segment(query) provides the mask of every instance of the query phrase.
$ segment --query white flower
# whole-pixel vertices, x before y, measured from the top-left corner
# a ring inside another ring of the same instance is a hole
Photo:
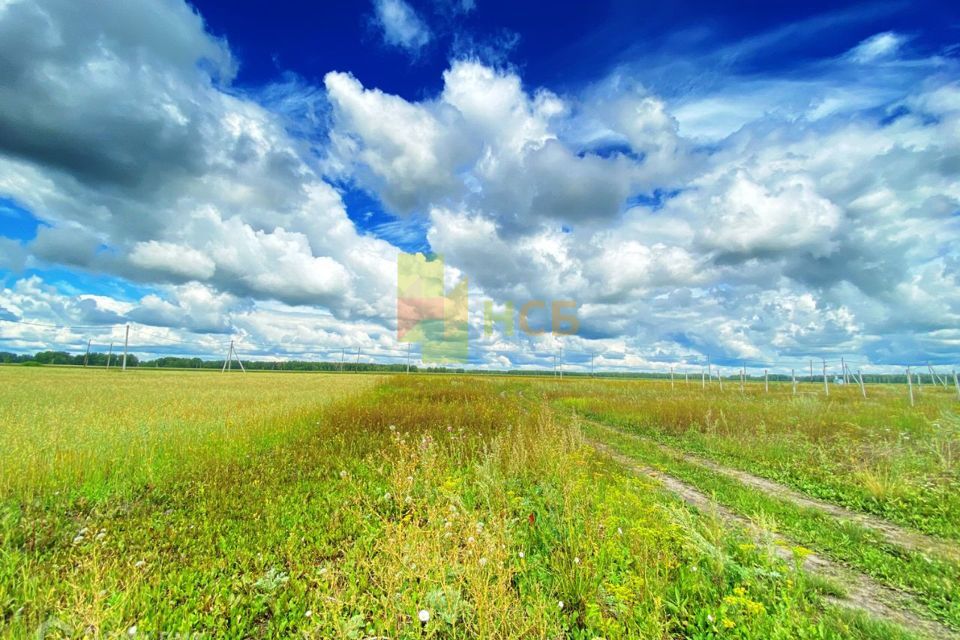
[[[468,544],[472,544],[475,542],[475,538],[473,536],[469,536],[471,537],[468,537],[467,542]]]
[[[413,482],[413,477],[411,476],[407,476],[406,480],[408,481],[406,482]]]
[[[558,607],[561,611],[564,607],[564,605],[563,601],[559,601],[558,603]]]
[[[696,572],[698,571],[698,567],[697,566],[693,566],[690,568],[691,572]]]
[[[423,609],[418,612],[418,618],[421,623],[425,623],[429,622],[430,618],[430,614],[428,610]]]
[[[106,537],[106,533],[101,531],[97,534],[95,538],[97,541],[101,541]]]
[[[387,491],[384,495],[384,499],[386,500],[390,500],[391,498],[391,494],[388,492]]]
[[[129,636],[135,636],[137,632],[137,627],[138,626],[134,625],[130,627],[129,628],[127,632]]]
[[[346,470],[341,470],[339,475],[340,475],[341,478],[346,478],[347,476],[348,475]]]
[[[135,568],[141,568],[145,566],[145,564],[146,564],[144,560],[138,560],[135,564]]]
[[[308,618],[312,617],[312,612],[311,610],[307,610],[304,615]]]
[[[623,533],[623,532],[622,528],[618,527],[617,530],[618,535],[622,535]]]
[[[84,540],[84,536],[82,535],[77,535],[73,540],[73,545],[79,544]]]
[[[574,559],[574,563],[577,565],[581,564],[579,563],[581,562],[579,557],[575,557]]]
[[[407,504],[411,504],[412,502],[412,497],[409,495],[408,494],[405,498],[405,503]]]
[[[388,427],[390,431],[395,431],[396,428],[395,425],[392,424]]]
[[[521,551],[518,553],[518,557],[521,559],[525,558],[525,555],[523,551]]]
[[[711,615],[713,614],[708,614],[707,617],[708,622],[714,622],[715,618]]]
[[[479,561],[480,566],[482,567],[486,565],[487,564],[487,560],[485,557],[481,557]]]

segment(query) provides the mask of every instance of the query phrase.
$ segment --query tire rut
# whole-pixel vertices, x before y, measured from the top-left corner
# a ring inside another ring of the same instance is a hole
[[[815,553],[811,553],[803,559],[802,568],[806,571],[834,581],[842,586],[847,593],[845,597],[826,596],[827,601],[835,605],[865,612],[874,617],[893,623],[931,639],[942,640],[947,639],[960,640],[960,634],[941,622],[921,616],[912,611],[918,606],[910,595],[883,585],[864,575],[843,566]],[[619,452],[609,445],[585,437],[584,441],[599,452],[609,457],[632,473],[654,479],[685,502],[703,512],[716,514],[722,521],[743,527],[758,539],[772,538],[774,554],[788,563],[794,562],[793,545],[788,539],[779,534],[764,529],[748,518],[721,505],[699,490],[688,484]]]
[[[768,495],[788,501],[797,506],[819,510],[838,519],[855,523],[876,532],[889,542],[909,550],[924,554],[937,555],[953,561],[960,561],[960,545],[907,529],[876,516],[859,512],[806,495],[794,489],[765,478],[760,477],[741,470],[724,466],[711,460],[687,453],[656,441],[594,420],[584,420],[601,428],[626,437],[644,441],[655,445],[668,454],[736,480],[745,485],[759,490]]]

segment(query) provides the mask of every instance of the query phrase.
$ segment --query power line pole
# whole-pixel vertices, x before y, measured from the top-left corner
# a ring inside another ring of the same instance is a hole
[[[128,346],[130,326],[129,323],[126,326],[124,346],[124,350],[122,362],[122,371],[126,371],[127,362]]]
[[[106,368],[109,369],[110,367],[112,356],[113,342],[111,342],[109,348],[107,361]]]
[[[86,367],[88,366],[89,354],[90,353],[91,341],[89,338],[84,359],[84,363],[83,366]]]
[[[358,346],[357,354],[356,363],[355,367],[357,372],[359,373],[359,364],[361,353],[361,348],[362,347]]]
[[[229,345],[227,357],[222,368],[221,372],[223,373],[227,371],[232,369],[232,361],[234,345],[234,341],[232,339]]]
[[[341,354],[340,371],[342,374],[343,370],[345,355],[345,350],[343,347],[341,350]]]
[[[406,364],[406,373],[408,373],[409,375],[410,369],[410,348],[412,343],[408,343],[407,353]]]
[[[908,386],[908,391],[910,403],[911,406],[914,406],[914,398],[912,380],[912,375],[909,366],[906,369],[907,380]]]
[[[826,362],[823,358],[823,380],[825,395],[829,395],[829,389],[827,377],[827,371]]]

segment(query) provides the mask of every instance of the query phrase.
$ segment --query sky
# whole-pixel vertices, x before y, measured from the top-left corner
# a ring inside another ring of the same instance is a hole
[[[93,4],[62,0],[0,0],[0,351],[105,350],[131,326],[131,350],[139,355],[222,357],[232,339],[243,358],[335,360],[406,362],[408,346],[397,339],[397,256],[401,251],[442,255],[450,288],[465,277],[469,288],[470,366],[491,369],[551,367],[557,356],[565,369],[700,371],[702,364],[783,371],[822,359],[872,371],[911,365],[960,365],[960,12],[954,3],[591,2],[520,3],[495,0],[366,0],[348,2],[128,0]],[[484,333],[484,303],[521,305],[531,300],[576,302],[576,335]]]

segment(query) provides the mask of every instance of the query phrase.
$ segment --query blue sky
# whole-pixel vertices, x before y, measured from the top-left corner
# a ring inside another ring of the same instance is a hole
[[[0,349],[77,348],[91,338],[108,343],[131,321],[142,344],[214,357],[231,338],[254,357],[328,357],[343,349],[396,359],[396,255],[399,250],[444,254],[450,284],[466,276],[471,290],[471,365],[483,367],[550,365],[562,348],[572,369],[588,366],[589,353],[610,369],[702,366],[788,367],[809,358],[849,359],[867,368],[926,362],[953,366],[960,358],[960,187],[960,10],[948,3],[635,3],[522,3],[487,0],[378,0],[328,3],[141,0],[85,11],[64,0],[13,0],[0,5],[0,317],[57,325],[56,330],[13,322],[0,322]],[[576,300],[582,329],[576,337],[482,337],[482,301]]]

